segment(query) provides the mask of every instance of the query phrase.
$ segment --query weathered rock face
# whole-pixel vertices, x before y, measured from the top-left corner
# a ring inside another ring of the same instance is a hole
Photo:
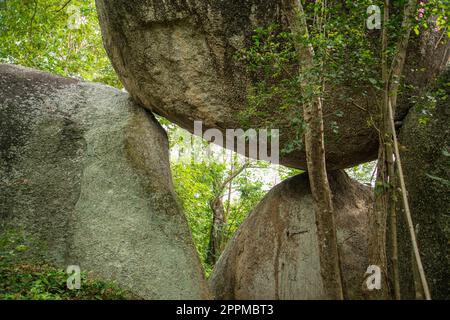
[[[89,271],[102,278],[112,280],[137,295],[149,299],[197,299],[208,298],[208,290],[186,220],[178,205],[172,186],[169,166],[167,137],[164,131],[151,114],[133,103],[127,94],[106,86],[84,83],[10,65],[0,65],[0,232],[13,228],[20,228],[46,247],[45,260],[60,266],[79,265],[82,271]]]
[[[236,52],[249,45],[254,29],[276,23],[288,29],[287,16],[292,14],[292,0],[275,0],[271,1],[251,0],[246,1],[238,0],[219,1],[211,0],[141,0],[137,1],[115,0],[96,0],[106,49],[124,85],[134,98],[145,106],[192,132],[195,120],[202,120],[205,128],[231,129],[243,127],[238,115],[246,106],[247,91],[251,82],[243,67],[235,59]],[[330,169],[342,168],[375,159],[378,151],[378,134],[368,123],[371,109],[376,116],[375,98],[363,96],[363,90],[353,84],[347,88],[328,86],[330,98],[324,103],[327,164]],[[412,46],[416,60],[405,69],[422,69],[415,64],[441,61],[427,73],[408,75],[408,79],[419,85],[435,75],[448,59],[448,45],[438,46],[439,37],[430,37],[423,45],[431,49],[421,50],[422,44]],[[281,145],[294,140],[296,131],[291,122],[293,115],[273,108],[265,119],[255,119],[249,126],[259,128],[276,120],[280,133]],[[306,164],[304,151],[300,150],[281,156],[281,164],[304,169]],[[339,97],[345,93],[352,97],[353,103],[344,102]],[[337,117],[337,111],[344,111],[344,117]],[[339,133],[333,132],[337,125]],[[361,105],[370,112],[361,110]]]
[[[449,287],[450,271],[450,224],[449,215],[450,191],[449,187],[450,175],[450,158],[448,154],[450,150],[450,69],[442,78],[439,85],[431,91],[435,93],[440,90],[446,94],[445,100],[439,100],[433,109],[433,104],[418,104],[410,111],[403,124],[400,134],[400,142],[405,147],[401,155],[404,169],[406,186],[408,191],[412,217],[416,230],[420,252],[433,299],[450,299]],[[415,293],[412,267],[410,239],[403,213],[399,212],[399,261],[402,290],[402,298],[414,298]],[[421,118],[427,120],[420,122]]]
[[[223,253],[216,266],[211,279],[212,290],[216,299],[322,299],[326,298],[322,285],[313,201],[310,191],[308,177],[305,173],[285,181],[274,188],[253,211],[242,225]],[[361,185],[351,180],[344,172],[337,171],[330,174],[330,184],[333,192],[337,219],[338,235],[344,278],[346,298],[352,299],[361,298],[364,274],[367,268],[367,258],[368,212],[372,199],[370,188]]]
[[[396,113],[397,119],[403,119],[407,114],[409,110],[412,106],[410,101],[410,97],[422,96],[429,87],[435,83],[437,78],[444,72],[449,62],[450,52],[450,43],[449,38],[445,36],[445,29],[438,33],[432,27],[422,31],[419,38],[413,35],[409,45],[407,59],[407,64],[404,69],[404,74],[408,87],[404,88],[405,92],[400,98]],[[430,19],[428,22],[431,27],[435,22]]]

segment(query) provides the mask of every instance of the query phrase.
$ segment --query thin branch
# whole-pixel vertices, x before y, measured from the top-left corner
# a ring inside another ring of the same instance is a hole
[[[369,111],[355,102],[354,102],[352,98],[351,102],[354,106],[361,110],[365,112],[367,112]]]
[[[60,9],[53,11],[56,13],[58,13],[65,9],[70,3],[72,0],[68,0]]]
[[[442,31],[442,33],[440,37],[436,43],[435,48],[433,49],[437,50],[443,38],[447,33],[447,27],[445,27]]]
[[[372,172],[369,185],[372,186],[375,176],[375,175],[377,171],[377,166],[374,166],[374,168]]]
[[[32,17],[30,23],[29,31],[29,35],[30,43],[32,40],[33,28],[33,24],[37,13],[38,1],[39,0],[34,0],[34,9]]]
[[[403,33],[397,44],[397,54],[392,62],[390,74],[390,88],[389,88],[393,109],[395,112],[397,101],[397,97],[398,91],[400,84],[400,78],[402,74],[406,58],[407,51],[412,27],[413,15],[417,6],[417,0],[409,0],[405,7],[403,21],[401,26]]]
[[[392,246],[391,255],[392,270],[394,293],[395,300],[401,300],[400,289],[400,281],[398,265],[398,257],[397,222],[394,187],[393,186],[395,176],[394,155],[393,157],[392,142],[393,139],[390,128],[389,107],[390,78],[388,72],[388,65],[387,61],[388,57],[387,53],[388,45],[388,24],[390,20],[390,13],[389,15],[390,4],[390,0],[385,0],[384,21],[382,39],[383,52],[382,53],[382,73],[384,85],[383,114],[383,131],[385,135],[384,144],[385,152],[384,161],[386,162],[387,178],[384,182],[387,186],[385,191],[387,192],[387,210],[389,210],[390,223],[391,241]],[[401,75],[402,69],[398,70]]]
[[[246,162],[245,164],[236,171],[226,178],[224,182],[220,186],[215,198],[210,202],[213,203],[219,199],[221,197],[222,197],[224,191],[227,185],[232,181],[239,175],[247,168],[248,168],[251,163],[252,162]]]

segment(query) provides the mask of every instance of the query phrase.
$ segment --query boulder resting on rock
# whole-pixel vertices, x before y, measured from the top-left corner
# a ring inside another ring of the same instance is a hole
[[[298,133],[291,120],[295,117],[295,110],[288,111],[272,106],[257,117],[253,117],[248,124],[243,124],[239,116],[246,107],[249,89],[255,82],[235,56],[242,49],[251,46],[251,38],[257,28],[265,28],[274,23],[281,26],[283,30],[289,30],[288,16],[292,16],[296,0],[247,1],[237,0],[218,1],[214,0],[144,0],[136,1],[114,0],[96,0],[105,46],[113,65],[125,87],[135,99],[144,106],[176,123],[189,131],[194,132],[194,121],[202,121],[204,130],[211,128],[222,130],[241,128],[245,130],[264,128],[269,122],[273,129],[280,129],[280,144],[282,150],[289,150],[289,144],[296,139]],[[340,169],[376,159],[378,155],[378,134],[370,123],[377,117],[376,96],[359,82],[354,80],[351,84],[341,85],[327,84],[327,98],[324,102],[326,156],[328,169]],[[408,84],[423,86],[437,75],[448,62],[450,42],[440,43],[442,37],[432,31],[424,31],[419,38],[412,38],[406,66]],[[281,165],[306,169],[306,157],[302,147],[281,155]],[[408,99],[402,97],[402,106],[398,108],[400,120],[407,111]],[[365,14],[367,8],[362,8],[361,17]]]

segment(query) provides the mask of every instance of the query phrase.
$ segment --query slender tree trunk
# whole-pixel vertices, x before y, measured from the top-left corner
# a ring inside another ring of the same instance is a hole
[[[369,216],[369,224],[371,228],[371,232],[369,236],[369,265],[374,265],[379,267],[381,271],[381,288],[378,290],[367,291],[369,299],[387,299],[389,291],[387,275],[386,241],[386,227],[388,200],[388,196],[384,186],[384,181],[387,181],[386,173],[385,148],[380,147],[378,164],[377,169],[377,174],[374,205],[372,211]]]
[[[211,202],[210,206],[213,213],[213,219],[210,233],[210,237],[207,258],[207,262],[211,265],[215,265],[221,253],[222,244],[223,240],[223,231],[225,224],[225,212],[223,202],[221,197],[217,197]]]
[[[390,81],[389,76],[387,51],[388,47],[388,34],[387,27],[389,22],[390,0],[385,0],[384,9],[383,29],[382,38],[382,75],[384,86],[384,97],[382,106],[383,124],[382,129],[384,134],[383,145],[380,146],[385,148],[385,159],[387,170],[387,177],[388,177],[386,189],[388,202],[386,207],[389,211],[390,222],[391,240],[392,245],[391,250],[392,279],[395,299],[400,301],[400,281],[398,267],[398,255],[397,232],[397,224],[395,200],[395,189],[394,185],[395,173],[394,157],[393,156],[392,143],[393,139],[391,131],[389,118],[385,116],[388,115],[389,99],[389,93]],[[386,247],[386,242],[381,245]]]
[[[400,280],[398,258],[398,246],[397,223],[397,214],[396,210],[395,199],[391,198],[390,205],[390,219],[391,241],[392,244],[391,249],[391,256],[392,274],[394,290],[394,296],[395,300],[401,300],[400,285]],[[391,191],[391,196],[395,197],[395,190]]]
[[[232,183],[234,179],[242,173],[245,169],[249,167],[250,163],[248,162],[235,171],[233,165],[229,176],[225,180],[218,188],[216,197],[210,202],[210,207],[213,213],[213,216],[207,255],[206,260],[210,265],[214,265],[217,261],[223,249],[224,245],[224,228],[226,224],[227,215],[226,215],[222,197],[223,197],[224,191],[227,186],[229,186],[229,194],[231,194]]]
[[[403,73],[411,31],[413,22],[413,18],[416,11],[417,5],[417,0],[408,0],[405,6],[404,12],[404,16],[402,24],[402,34],[397,44],[397,53],[394,59],[391,67],[389,89],[389,95],[391,103],[392,109],[395,111],[397,104],[398,89],[399,89],[401,81],[401,77]]]
[[[327,174],[325,154],[322,101],[320,96],[303,106],[303,115],[307,128],[305,134],[305,146],[307,162],[307,166],[311,190],[315,205],[315,212],[318,237],[321,272],[325,292],[330,299],[337,299],[341,300],[344,298],[340,265],[339,253],[338,249],[332,196]],[[309,37],[308,29],[302,5],[300,1],[297,0],[292,2],[293,6],[298,9],[297,15],[290,17],[290,23],[293,34],[300,37]],[[300,68],[299,72],[306,74],[311,71],[314,61],[314,53],[312,47],[306,47],[300,43],[296,43]],[[312,84],[304,82],[301,86],[302,91]]]
[[[306,151],[308,172],[311,190],[314,199],[321,269],[321,273],[324,284],[324,288],[330,298],[342,300],[344,296],[343,291],[338,248],[334,215],[334,209],[332,199],[332,195],[327,175],[325,153],[322,107],[320,97],[317,102],[304,107],[304,119],[308,127],[305,136],[305,147]]]
[[[370,263],[379,266],[382,272],[381,286],[381,290],[370,292],[370,298],[387,298],[389,295],[389,285],[387,268],[386,237],[387,217],[390,216],[390,227],[393,246],[391,252],[391,260],[393,268],[393,278],[395,295],[399,294],[398,288],[399,288],[397,267],[396,240],[396,225],[395,208],[392,204],[394,197],[392,179],[394,176],[394,161],[392,149],[392,137],[390,127],[390,122],[388,117],[389,89],[389,72],[387,52],[388,44],[388,35],[387,26],[389,22],[389,12],[390,0],[384,0],[384,12],[382,36],[382,78],[384,86],[383,100],[381,104],[380,117],[382,119],[380,127],[380,147],[378,163],[378,171],[373,214],[373,222],[372,235],[370,243]]]
[[[227,206],[225,214],[225,223],[227,219],[228,219],[231,207],[231,199],[232,187],[232,183],[229,183],[228,185],[227,202]],[[230,171],[232,176],[234,174],[234,170],[233,151],[230,151],[230,158],[231,166]]]

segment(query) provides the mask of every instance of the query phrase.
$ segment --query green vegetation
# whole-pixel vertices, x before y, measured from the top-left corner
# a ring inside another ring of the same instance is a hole
[[[81,288],[73,290],[67,289],[67,280],[69,276],[65,271],[46,264],[42,264],[37,258],[30,258],[29,251],[33,249],[33,241],[26,237],[19,231],[9,231],[4,233],[0,237],[0,300],[113,300],[136,299],[132,295],[123,290],[118,288],[115,284],[97,280],[90,277],[85,273],[81,273]]]
[[[88,278],[86,274],[81,274],[81,281],[82,285],[80,290],[69,290],[66,283],[68,276],[64,271],[47,265],[39,265],[17,264],[15,265],[0,265],[0,300],[121,300],[132,299],[131,295],[120,289],[116,285],[101,281]]]
[[[94,0],[72,0],[68,5],[64,6],[67,1],[55,0],[36,1],[32,0],[6,0],[0,10],[0,63],[11,63],[34,68],[64,76],[69,76],[110,85],[121,89],[121,85],[109,61],[103,46]]]
[[[297,149],[303,149],[303,137],[306,126],[300,106],[307,104],[320,96],[325,104],[332,100],[334,105],[349,105],[353,103],[354,90],[360,90],[364,96],[369,97],[373,92],[381,89],[377,66],[380,61],[380,55],[377,51],[378,38],[368,36],[365,24],[367,18],[366,9],[373,1],[364,1],[346,1],[325,5],[322,1],[308,2],[304,5],[304,16],[309,28],[309,37],[304,37],[283,29],[277,25],[263,26],[255,30],[250,47],[243,50],[237,54],[236,59],[241,62],[251,78],[255,79],[247,98],[249,106],[241,112],[242,123],[247,126],[251,120],[267,126],[282,129],[284,133],[291,132],[296,138],[286,143],[281,153],[288,154]],[[299,67],[297,51],[298,45],[314,49],[314,61],[305,72],[298,72]],[[277,123],[276,119],[284,119],[286,113],[291,114],[290,121],[286,123]],[[336,122],[330,122],[333,132],[338,133],[339,128]],[[341,117],[347,112],[354,110],[336,110],[336,116]],[[283,113],[283,117],[276,116]]]
[[[230,176],[232,168],[225,162],[212,162],[186,163],[182,161],[172,161],[172,170],[175,188],[181,204],[188,219],[196,246],[207,275],[212,271],[213,266],[208,260],[210,240],[210,232],[212,227],[214,212],[211,204],[212,200],[221,195],[225,218],[222,234],[224,245],[229,240],[247,215],[266,193],[262,179],[253,169],[246,169],[234,179],[224,186],[225,180]],[[236,167],[239,166],[236,155],[233,155]]]

